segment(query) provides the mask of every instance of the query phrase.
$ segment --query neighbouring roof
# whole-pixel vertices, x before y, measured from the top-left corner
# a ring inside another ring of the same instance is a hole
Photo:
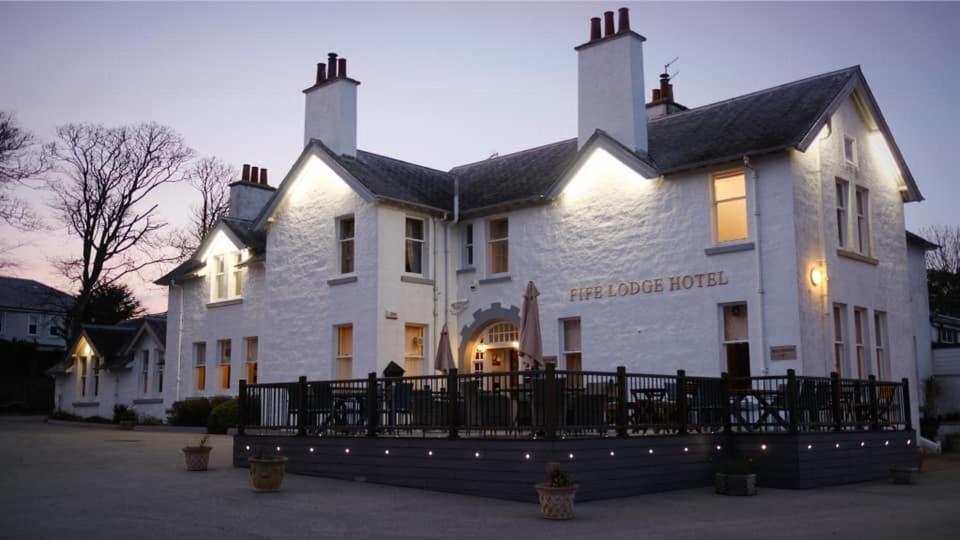
[[[34,280],[11,277],[0,276],[0,308],[27,311],[64,312],[73,303],[73,296]]]
[[[919,247],[927,251],[938,249],[940,246],[908,230],[906,233],[906,240],[909,245]]]

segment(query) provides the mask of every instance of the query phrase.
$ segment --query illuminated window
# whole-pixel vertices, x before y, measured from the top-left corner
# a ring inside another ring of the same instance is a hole
[[[424,251],[425,237],[425,223],[423,219],[410,218],[406,218],[405,227],[405,272],[416,274],[423,274],[425,249]]]
[[[404,364],[403,366],[407,376],[418,376],[424,374],[424,341],[425,327],[421,325],[406,324],[405,327]]]
[[[246,359],[247,375],[246,379],[249,384],[257,384],[258,368],[258,337],[249,337],[245,339],[246,347]]]
[[[201,391],[205,389],[206,361],[206,342],[198,342],[193,345],[194,353],[194,375],[195,389]]]
[[[847,245],[848,229],[848,219],[847,215],[848,202],[849,184],[846,180],[837,179],[836,184],[836,213],[838,237],[838,246],[844,249]]]
[[[712,191],[714,199],[715,232],[716,242],[721,243],[748,239],[748,232],[746,178],[743,172],[720,175],[713,177],[713,186]]]
[[[507,217],[489,221],[489,233],[490,273],[495,274],[505,273],[509,272],[509,225]]]
[[[855,225],[856,243],[856,248],[858,252],[864,255],[870,255],[871,251],[870,231],[869,224],[869,202],[868,197],[869,193],[865,188],[857,187],[855,193],[855,201],[856,221]]]
[[[877,377],[882,380],[890,375],[886,352],[887,344],[887,331],[886,312],[874,311],[875,349],[875,356],[877,373]]]
[[[867,328],[866,327],[866,310],[862,308],[854,308],[854,330],[856,366],[857,378],[861,379],[864,378],[867,359],[865,356],[865,345]]]
[[[242,263],[242,256],[241,252],[237,252],[232,255],[233,264],[232,271],[232,295],[235,297],[240,297],[242,292],[242,275],[243,267],[239,265]]]
[[[339,218],[337,221],[337,234],[339,247],[338,254],[339,252],[340,274],[346,274],[355,272],[354,255],[355,221],[353,215]]]
[[[220,389],[229,389],[230,387],[231,366],[232,348],[232,344],[231,340],[218,340],[220,384]]]
[[[211,301],[221,301],[241,297],[243,280],[243,255],[241,251],[216,255],[211,258]]]
[[[226,299],[228,290],[227,285],[227,275],[225,271],[225,255],[221,254],[213,257],[214,276],[214,299],[219,300]]]
[[[156,373],[155,377],[156,381],[156,391],[159,395],[163,393],[164,376],[165,362],[165,356],[164,351],[158,351],[156,366]]]
[[[486,341],[487,345],[494,346],[510,345],[519,339],[519,331],[517,327],[511,323],[507,322],[503,322],[492,325],[486,332]]]
[[[141,351],[141,391],[145,394],[149,392],[149,363],[150,354],[149,350]]]
[[[834,304],[833,309],[834,335],[834,368],[837,373],[842,376],[844,372],[843,366],[846,362],[845,332],[846,324],[846,306],[842,304]]]
[[[562,349],[561,353],[563,361],[563,368],[568,371],[582,371],[581,330],[580,318],[562,319]]]
[[[339,380],[348,380],[352,379],[353,339],[352,325],[344,325],[335,327],[335,332],[337,337],[336,350],[336,378]]]
[[[474,264],[474,233],[473,224],[466,224],[463,233],[463,267],[472,267]]]

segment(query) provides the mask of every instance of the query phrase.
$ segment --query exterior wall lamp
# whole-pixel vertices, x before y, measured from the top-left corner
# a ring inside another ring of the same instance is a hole
[[[824,277],[822,268],[816,267],[811,270],[810,275],[810,280],[812,284],[816,287],[820,287],[823,282]]]

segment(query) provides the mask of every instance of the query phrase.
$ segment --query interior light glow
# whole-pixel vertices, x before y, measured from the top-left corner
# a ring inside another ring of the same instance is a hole
[[[350,449],[349,448],[345,448],[345,453],[348,454],[350,453]]]
[[[309,450],[310,453],[314,453],[315,451],[316,450],[312,447],[310,447]]]
[[[250,446],[248,445],[246,445],[245,448],[246,451],[249,451],[250,450]]]
[[[652,448],[648,450],[648,453],[652,455],[654,452],[654,451]]]
[[[808,450],[811,450],[812,448],[812,444],[808,444],[807,447]]]
[[[840,445],[841,444],[837,443],[835,444],[835,448],[839,449]]]
[[[277,452],[280,452],[281,451],[281,447],[279,446],[277,446],[276,449]]]
[[[480,454],[479,452],[475,452],[475,455],[474,453],[475,458],[480,458]]]

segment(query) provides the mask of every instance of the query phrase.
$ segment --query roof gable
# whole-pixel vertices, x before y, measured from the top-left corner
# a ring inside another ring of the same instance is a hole
[[[0,276],[0,307],[29,311],[40,311],[63,312],[75,299],[69,294],[34,280],[12,277]]]

